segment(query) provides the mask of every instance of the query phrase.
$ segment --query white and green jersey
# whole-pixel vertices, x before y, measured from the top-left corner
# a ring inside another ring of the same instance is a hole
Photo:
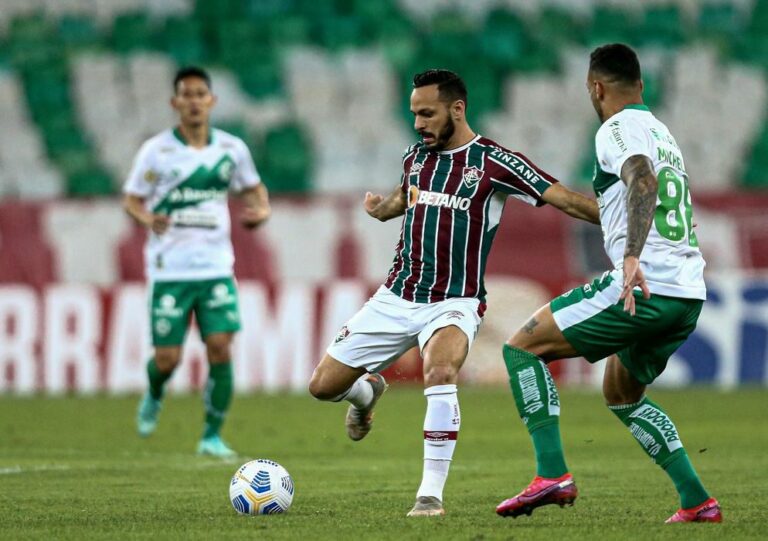
[[[691,197],[682,154],[669,130],[644,105],[630,105],[604,122],[596,134],[596,160],[594,187],[597,196],[606,251],[616,269],[622,268],[627,232],[626,186],[620,177],[622,167],[627,159],[637,154],[651,158],[658,180],[658,194],[654,219],[640,258],[641,266],[651,292],[661,295],[705,300],[706,294],[703,271],[705,265],[692,224],[693,219]]]
[[[151,281],[201,280],[232,276],[234,258],[230,235],[230,217],[228,207],[228,193],[255,186],[261,182],[248,148],[242,140],[221,130],[211,129],[207,147],[198,149],[187,145],[178,129],[169,129],[147,140],[140,149],[124,187],[124,192],[144,198],[147,209],[153,213],[169,215],[170,228],[162,236],[150,232],[144,251],[146,274]]]

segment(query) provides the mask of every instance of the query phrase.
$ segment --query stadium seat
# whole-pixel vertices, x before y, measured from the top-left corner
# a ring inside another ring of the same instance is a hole
[[[688,20],[682,15],[679,7],[673,4],[649,6],[642,15],[642,22],[635,32],[635,43],[644,46],[658,46],[667,47],[680,45],[686,38],[688,31]]]
[[[79,197],[102,196],[115,194],[116,190],[111,177],[106,171],[95,166],[94,168],[76,172],[69,176],[67,180],[67,194],[73,197]]]
[[[101,42],[101,36],[99,31],[93,18],[85,16],[71,15],[64,15],[58,22],[58,34],[63,42],[68,48],[75,49],[98,46]]]
[[[152,48],[154,46],[153,39],[154,37],[150,22],[145,13],[138,12],[136,13],[123,14],[116,17],[112,29],[112,46],[115,51],[121,53],[127,53],[132,51]]]
[[[207,51],[202,36],[202,26],[198,20],[178,17],[180,18],[170,18],[165,21],[164,30],[162,34],[163,49],[170,54],[179,65],[189,65],[202,63],[207,57]]]
[[[313,162],[306,138],[299,127],[295,125],[286,125],[274,129],[267,133],[261,150],[255,158],[266,184],[271,191],[277,193],[294,193],[307,191],[309,185],[309,176]]]

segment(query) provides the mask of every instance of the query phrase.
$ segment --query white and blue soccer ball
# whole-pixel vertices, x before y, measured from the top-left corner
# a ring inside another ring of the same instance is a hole
[[[292,502],[294,493],[294,485],[291,477],[284,467],[274,461],[263,459],[258,459],[245,463],[235,473],[231,481],[229,490],[230,500],[235,510],[241,514],[259,515],[283,513],[288,510]]]

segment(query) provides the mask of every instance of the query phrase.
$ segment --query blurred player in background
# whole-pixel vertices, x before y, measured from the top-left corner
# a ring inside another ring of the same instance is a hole
[[[427,409],[424,424],[424,470],[415,505],[407,516],[443,515],[443,490],[461,422],[457,391],[458,374],[478,330],[485,307],[484,271],[487,257],[508,195],[535,206],[549,203],[575,217],[598,223],[599,217],[595,201],[565,188],[521,154],[501,148],[497,143],[474,133],[466,121],[467,91],[461,77],[447,70],[430,70],[414,76],[410,106],[421,141],[405,150],[401,182],[389,196],[366,194],[364,206],[368,214],[382,222],[405,215],[393,265],[385,283],[354,317],[343,327],[314,372],[309,385],[310,393],[320,400],[350,401],[345,424],[350,439],[361,440],[371,429],[373,407],[387,386],[379,373],[412,347],[419,346],[424,362],[423,370]]]
[[[197,453],[222,457],[236,455],[220,438],[220,430],[232,399],[233,381],[230,350],[233,334],[240,329],[237,293],[233,275],[233,252],[230,237],[229,193],[237,193],[244,203],[240,224],[254,229],[271,215],[267,190],[261,181],[246,144],[237,137],[209,126],[209,115],[216,102],[209,75],[202,69],[191,67],[180,70],[175,77],[171,104],[179,115],[179,125],[152,137],[141,147],[124,188],[124,208],[136,221],[151,230],[145,248],[146,273],[151,287],[150,315],[154,356],[147,364],[149,387],[140,404],[137,419],[139,435],[148,436],[155,430],[165,385],[180,361],[183,341],[193,312],[206,345],[209,373],[205,393],[205,428]]]
[[[543,307],[504,345],[504,356],[517,408],[534,442],[538,474],[524,491],[499,505],[496,512],[505,517],[527,514],[540,505],[572,503],[578,492],[565,463],[559,432],[559,398],[546,363],[557,359],[583,356],[592,363],[609,356],[602,389],[609,408],[625,424],[649,456],[670,476],[680,496],[681,508],[666,522],[721,521],[719,503],[706,492],[689,459],[673,422],[660,406],[645,396],[645,387],[663,372],[669,358],[695,328],[706,294],[703,271],[705,265],[693,227],[691,198],[682,154],[669,130],[643,104],[640,66],[635,52],[623,44],[603,45],[591,53],[587,85],[592,103],[603,123],[597,133],[594,189],[598,198],[605,248],[615,268],[591,283],[566,293]]]

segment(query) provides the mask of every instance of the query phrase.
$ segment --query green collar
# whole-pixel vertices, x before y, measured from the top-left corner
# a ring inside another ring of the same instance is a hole
[[[189,146],[187,141],[182,134],[178,126],[173,128],[172,132],[176,139],[184,145]],[[208,132],[207,145],[210,145],[212,142],[212,130],[209,128]]]
[[[650,112],[649,108],[645,105],[643,104],[629,104],[624,107],[624,109],[628,109],[645,111]]]

